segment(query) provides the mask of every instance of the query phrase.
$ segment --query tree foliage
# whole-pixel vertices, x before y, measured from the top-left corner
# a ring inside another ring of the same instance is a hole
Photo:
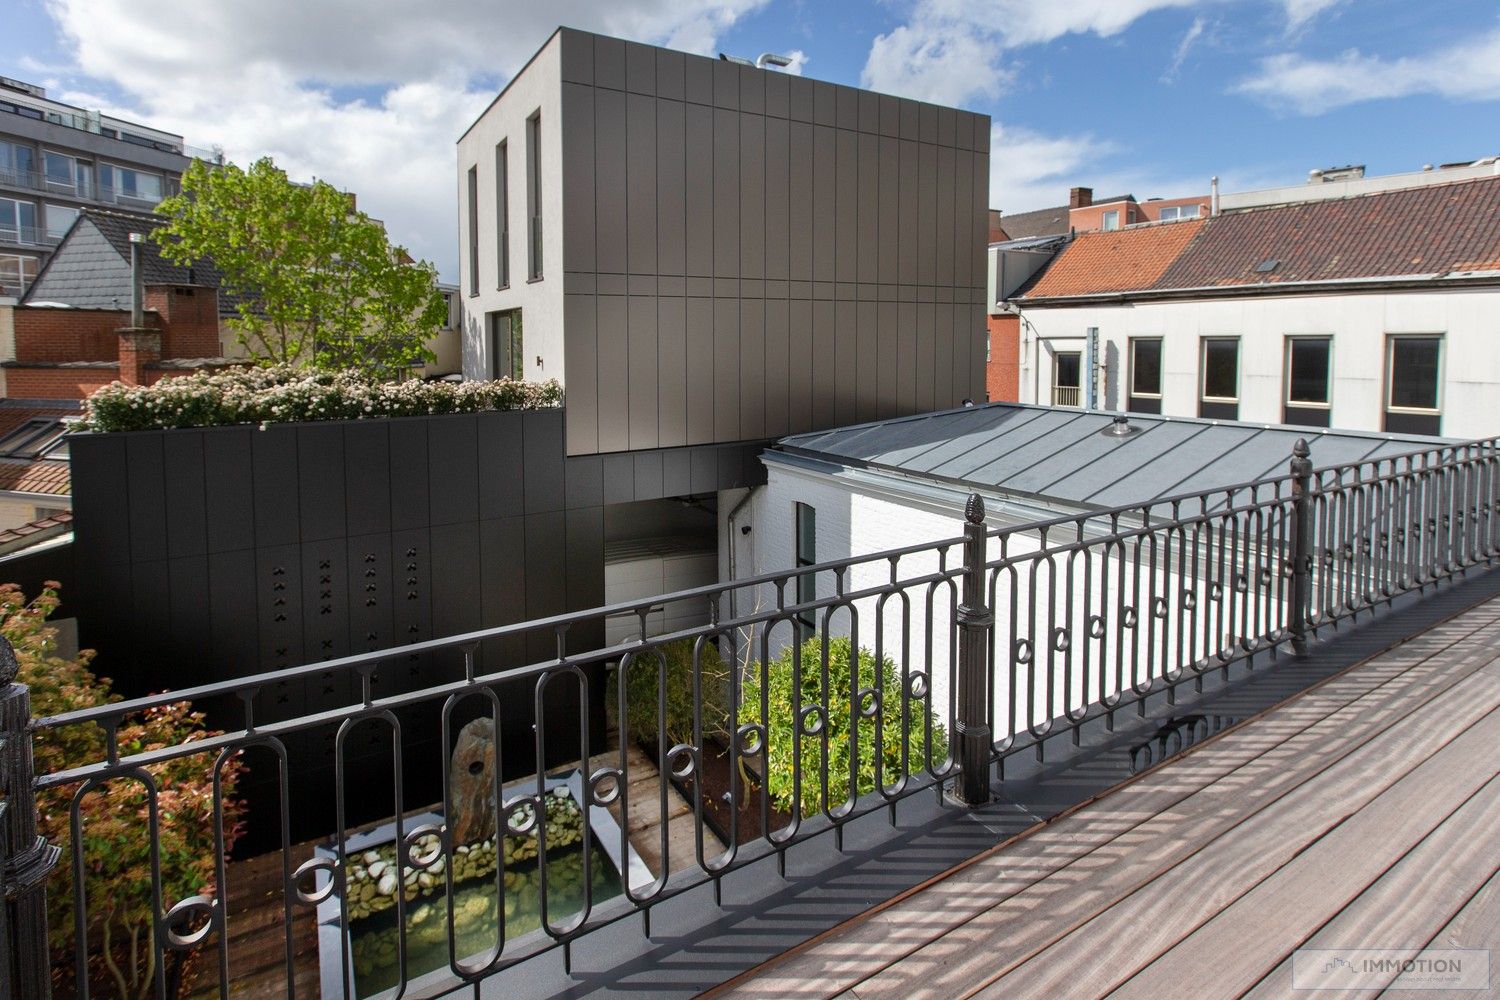
[[[154,993],[155,950],[151,945],[154,910],[149,828],[150,797],[144,783],[129,777],[110,780],[78,800],[82,824],[87,942],[76,942],[72,862],[71,815],[76,786],[48,788],[38,796],[40,833],[63,848],[63,860],[47,883],[49,933],[60,964],[71,962],[75,947],[91,947],[120,997],[144,997]],[[18,682],[29,686],[33,716],[43,717],[119,701],[108,681],[89,670],[94,651],[86,650],[69,659],[58,654],[57,629],[46,621],[59,605],[57,585],[50,583],[30,601],[15,584],[0,585],[0,631],[14,648],[20,667]],[[146,769],[156,785],[163,911],[191,895],[213,892],[215,867],[213,755],[189,755]],[[177,702],[124,719],[117,733],[121,756],[212,737],[188,702]],[[96,725],[80,725],[40,730],[33,746],[37,774],[47,774],[106,760],[105,733]],[[220,769],[225,852],[239,836],[242,806],[234,791],[243,765],[233,756]]]
[[[185,267],[210,259],[222,274],[221,291],[235,300],[235,326],[241,344],[258,360],[330,368],[364,367],[389,376],[399,374],[434,358],[423,342],[442,325],[446,312],[432,264],[412,261],[404,248],[392,246],[381,224],[353,208],[350,197],[322,180],[308,185],[294,183],[267,157],[245,170],[233,164],[214,166],[195,160],[182,176],[182,194],[164,200],[156,210],[169,220],[153,234],[165,258]]]

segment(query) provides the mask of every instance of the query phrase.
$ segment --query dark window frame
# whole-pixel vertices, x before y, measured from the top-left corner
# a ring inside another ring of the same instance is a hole
[[[1283,380],[1283,405],[1295,407],[1331,409],[1332,399],[1333,370],[1332,359],[1333,339],[1332,335],[1289,335],[1285,338]],[[1325,348],[1326,361],[1322,400],[1294,399],[1292,394],[1294,378],[1293,363],[1294,351],[1298,345],[1322,344]]]
[[[1436,435],[1441,433],[1444,397],[1445,336],[1441,333],[1409,333],[1405,334],[1386,334],[1382,399],[1383,429],[1388,432],[1411,433]],[[1396,405],[1393,400],[1396,381],[1395,353],[1398,343],[1431,342],[1437,351],[1433,364],[1432,387],[1433,407]]]
[[[1200,338],[1199,365],[1200,369],[1198,383],[1200,402],[1217,403],[1239,403],[1241,388],[1241,338],[1237,336],[1205,336]],[[1208,358],[1209,344],[1233,343],[1234,347],[1234,396],[1210,395],[1208,391]]]
[[[508,377],[518,381],[524,380],[524,324],[515,321],[521,317],[521,309],[517,308],[488,313],[489,323],[488,335],[491,356],[490,367],[492,378]],[[502,353],[500,327],[501,322],[506,324],[505,348]],[[505,357],[509,359],[508,371],[503,371],[502,361]]]
[[[1161,400],[1164,380],[1163,364],[1164,354],[1164,338],[1160,336],[1141,336],[1128,338],[1127,348],[1129,353],[1129,381],[1127,385],[1127,395],[1131,397]],[[1147,392],[1139,391],[1136,386],[1138,370],[1137,349],[1140,344],[1154,344],[1157,350],[1156,369],[1156,387],[1154,391]]]
[[[498,247],[497,285],[498,289],[507,289],[510,285],[509,248],[508,173],[508,140],[502,140],[496,147],[496,184]]]
[[[470,167],[467,173],[468,217],[469,296],[479,295],[478,278],[479,269],[478,222],[478,208],[477,203],[478,183],[477,164]]]
[[[528,261],[528,282],[543,280],[543,255],[541,163],[541,113],[539,108],[526,119],[527,153]]]

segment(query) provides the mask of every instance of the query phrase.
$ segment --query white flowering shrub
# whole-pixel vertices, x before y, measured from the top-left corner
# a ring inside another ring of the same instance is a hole
[[[511,380],[448,382],[382,382],[356,370],[328,372],[279,366],[237,368],[164,379],[151,386],[129,386],[117,382],[99,389],[84,401],[84,428],[100,432],[294,422],[546,408],[561,405],[563,392],[558,381],[530,382]]]

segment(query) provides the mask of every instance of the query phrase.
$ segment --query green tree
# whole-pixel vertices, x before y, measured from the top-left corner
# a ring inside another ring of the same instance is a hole
[[[413,261],[403,247],[393,246],[381,225],[353,207],[350,197],[322,180],[307,185],[294,183],[267,157],[245,170],[233,164],[214,166],[195,160],[182,177],[182,194],[164,200],[156,210],[169,221],[153,233],[164,257],[184,267],[211,259],[222,275],[221,293],[234,297],[237,338],[252,356],[265,361],[331,368],[359,367],[393,378],[434,357],[423,342],[440,328],[446,312],[432,264]]]
[[[110,781],[80,799],[88,941],[76,941],[72,871],[71,814],[75,787],[53,787],[38,795],[39,829],[49,842],[62,846],[64,858],[47,883],[49,927],[58,972],[69,976],[75,947],[93,950],[92,970],[112,983],[118,997],[145,997],[154,993],[155,950],[151,945],[153,910],[147,791],[139,781],[121,777]],[[17,681],[29,686],[33,716],[44,717],[118,701],[107,680],[88,669],[94,653],[87,649],[70,658],[58,655],[57,630],[47,620],[60,603],[56,584],[50,583],[31,601],[15,584],[0,584],[0,632],[13,646],[20,668]],[[156,784],[163,902],[165,909],[193,894],[212,893],[215,864],[213,756],[190,755],[147,768]],[[188,702],[178,702],[125,718],[117,733],[121,756],[212,737]],[[80,725],[41,730],[33,747],[38,775],[106,760],[105,735],[97,725]],[[234,791],[243,765],[235,756],[220,770],[226,852],[241,833],[242,804]],[[184,972],[180,964],[167,967],[169,985],[175,986]]]

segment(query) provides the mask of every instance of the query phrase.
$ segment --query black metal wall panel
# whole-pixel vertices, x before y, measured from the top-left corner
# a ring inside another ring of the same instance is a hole
[[[352,535],[389,531],[391,527],[391,500],[390,423],[385,421],[354,421],[343,424],[343,450],[345,467],[348,473],[345,477],[345,528]]]
[[[256,552],[251,548],[211,553],[208,558],[208,612],[211,628],[208,662],[219,676],[235,677],[253,674],[260,668],[256,585],[257,581]]]
[[[296,542],[300,528],[299,495],[294,486],[298,481],[297,464],[297,431],[294,425],[272,425],[260,431],[252,438],[253,498],[255,514],[255,537],[257,547],[280,545]]]
[[[297,426],[298,492],[301,522],[299,536],[303,541],[341,537],[346,535],[344,473],[343,429],[338,423],[319,424],[309,423]]]
[[[516,475],[517,458],[524,455],[524,422],[521,415],[513,413],[482,413],[476,415],[475,428],[476,469],[478,500],[478,517],[482,519],[519,514],[524,510],[525,488],[530,485],[533,477]]]
[[[566,491],[564,465],[558,458],[564,449],[564,413],[560,410],[541,410],[497,415],[522,425],[522,443],[524,447],[524,457],[511,459],[525,470],[522,477],[526,514],[562,510]]]
[[[345,566],[349,583],[346,595],[349,652],[367,652],[398,645],[394,627],[393,606],[397,581],[389,531],[351,537],[347,541]]]
[[[435,525],[475,521],[479,514],[477,415],[456,415],[450,420],[428,423],[428,465],[430,524]]]
[[[564,344],[565,366],[568,381],[567,402],[567,447],[570,455],[598,452],[599,413],[599,394],[596,318],[596,300],[594,295],[569,293],[565,297],[565,331]]]
[[[430,522],[428,429],[424,420],[396,420],[390,422],[390,466],[396,471],[391,480],[392,531],[426,526]]]
[[[168,599],[170,611],[168,630],[173,642],[204,650],[212,647],[209,589],[209,567],[207,554],[168,559],[166,567],[169,590]],[[172,686],[187,687],[215,680],[215,664],[206,656],[182,663],[179,670],[184,680]]]
[[[626,88],[630,93],[651,96],[655,94],[656,78],[656,54],[658,50],[654,47],[635,42],[627,41],[625,45],[626,55]]]
[[[525,519],[519,516],[482,521],[479,526],[481,615],[486,626],[493,627],[525,620],[526,564],[524,557]],[[487,639],[482,649],[484,670],[491,671],[524,663],[524,641],[515,638]],[[600,552],[602,578],[602,544]]]
[[[135,561],[161,557],[167,551],[167,512],[164,448],[160,435],[132,434],[126,440],[126,477],[129,489],[136,502],[132,506],[129,524],[131,550]]]
[[[202,555],[207,551],[207,518],[204,456],[201,431],[187,431],[182,434],[165,437],[163,444],[163,472],[167,541],[166,554],[170,557]]]
[[[856,222],[857,228],[857,281],[864,283],[873,283],[879,280],[878,263],[880,247],[879,225],[880,219],[880,139],[874,134],[860,134],[858,138],[858,202]]]
[[[120,527],[130,523],[131,515],[128,485],[127,434],[91,435],[74,441],[70,446],[74,520],[74,547],[81,565],[101,566],[129,563],[131,556],[130,533]],[[79,584],[86,589],[91,581],[82,579]]]

